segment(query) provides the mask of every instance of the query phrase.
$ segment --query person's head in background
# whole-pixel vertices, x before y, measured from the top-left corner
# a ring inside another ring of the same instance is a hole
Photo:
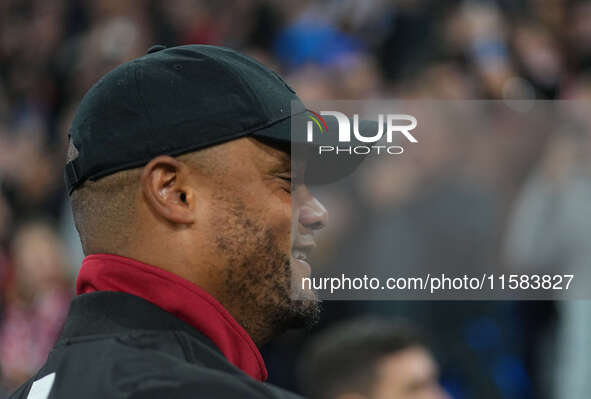
[[[68,289],[68,279],[69,281],[67,262],[64,255],[65,251],[60,237],[50,222],[44,219],[31,219],[22,223],[14,232],[11,250],[15,273],[14,288],[17,292],[20,300],[32,300],[59,288]]]
[[[439,371],[435,360],[421,337],[411,325],[374,318],[361,318],[335,325],[318,335],[305,350],[300,362],[298,376],[304,393],[312,399],[450,399],[438,382]]]

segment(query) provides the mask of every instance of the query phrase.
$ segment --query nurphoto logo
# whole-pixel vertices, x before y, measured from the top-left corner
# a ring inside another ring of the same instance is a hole
[[[318,150],[319,154],[327,153],[364,155],[374,152],[378,154],[385,153],[392,155],[398,155],[404,153],[404,148],[399,145],[393,145],[394,138],[400,135],[411,143],[418,143],[418,140],[410,132],[417,127],[417,121],[414,116],[406,114],[379,114],[375,132],[360,132],[358,114],[353,115],[351,128],[351,121],[348,116],[341,112],[335,111],[321,111],[317,113],[310,111],[309,120],[307,124],[307,141],[311,143],[314,139],[314,129],[323,134],[334,134],[334,132],[329,132],[323,116],[335,117],[338,127],[338,145],[319,145]],[[368,145],[350,145],[353,136],[357,142],[365,143]]]

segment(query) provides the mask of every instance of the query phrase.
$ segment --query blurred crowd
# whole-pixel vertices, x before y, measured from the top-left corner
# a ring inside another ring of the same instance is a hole
[[[171,0],[1,0],[0,5],[0,398],[37,370],[60,329],[82,254],[70,216],[62,175],[68,125],[83,94],[99,77],[119,64],[144,54],[151,44],[176,45],[194,43],[222,45],[241,50],[280,73],[304,101],[333,99],[550,100],[576,100],[583,103],[591,98],[591,1],[571,0]],[[381,170],[385,179],[363,179],[345,202],[342,195],[326,194],[329,209],[344,217],[335,219],[327,240],[345,258],[349,242],[338,238],[352,224],[366,222],[374,234],[402,234],[414,229],[415,242],[431,242],[420,251],[409,241],[398,244],[405,257],[403,267],[413,268],[413,262],[470,263],[505,262],[524,268],[548,267],[567,262],[583,267],[590,254],[585,241],[589,236],[589,180],[591,146],[586,125],[574,132],[531,129],[521,134],[498,123],[493,132],[463,138],[462,145],[444,145],[453,132],[445,132],[415,154]],[[434,335],[433,350],[441,361],[443,386],[453,398],[588,398],[591,350],[587,336],[591,323],[591,309],[586,302],[399,302],[328,302],[320,330],[337,321],[361,314],[376,313],[386,317],[406,317]],[[297,354],[309,335],[293,332],[268,345],[264,350],[273,382],[299,391],[293,376]],[[364,213],[347,212],[347,207],[359,207]],[[345,215],[365,215],[349,221]],[[389,218],[371,219],[386,212]]]

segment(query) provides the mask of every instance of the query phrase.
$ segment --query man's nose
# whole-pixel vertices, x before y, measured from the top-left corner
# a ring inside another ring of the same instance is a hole
[[[328,221],[328,213],[326,209],[319,200],[312,196],[300,207],[299,212],[299,222],[305,227],[312,230],[318,230],[323,228],[327,225]]]

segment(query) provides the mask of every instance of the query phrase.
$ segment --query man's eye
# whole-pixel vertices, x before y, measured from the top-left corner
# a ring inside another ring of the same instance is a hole
[[[286,189],[288,192],[291,192],[292,186],[292,177],[290,176],[279,176],[279,178],[285,182],[288,186]]]

